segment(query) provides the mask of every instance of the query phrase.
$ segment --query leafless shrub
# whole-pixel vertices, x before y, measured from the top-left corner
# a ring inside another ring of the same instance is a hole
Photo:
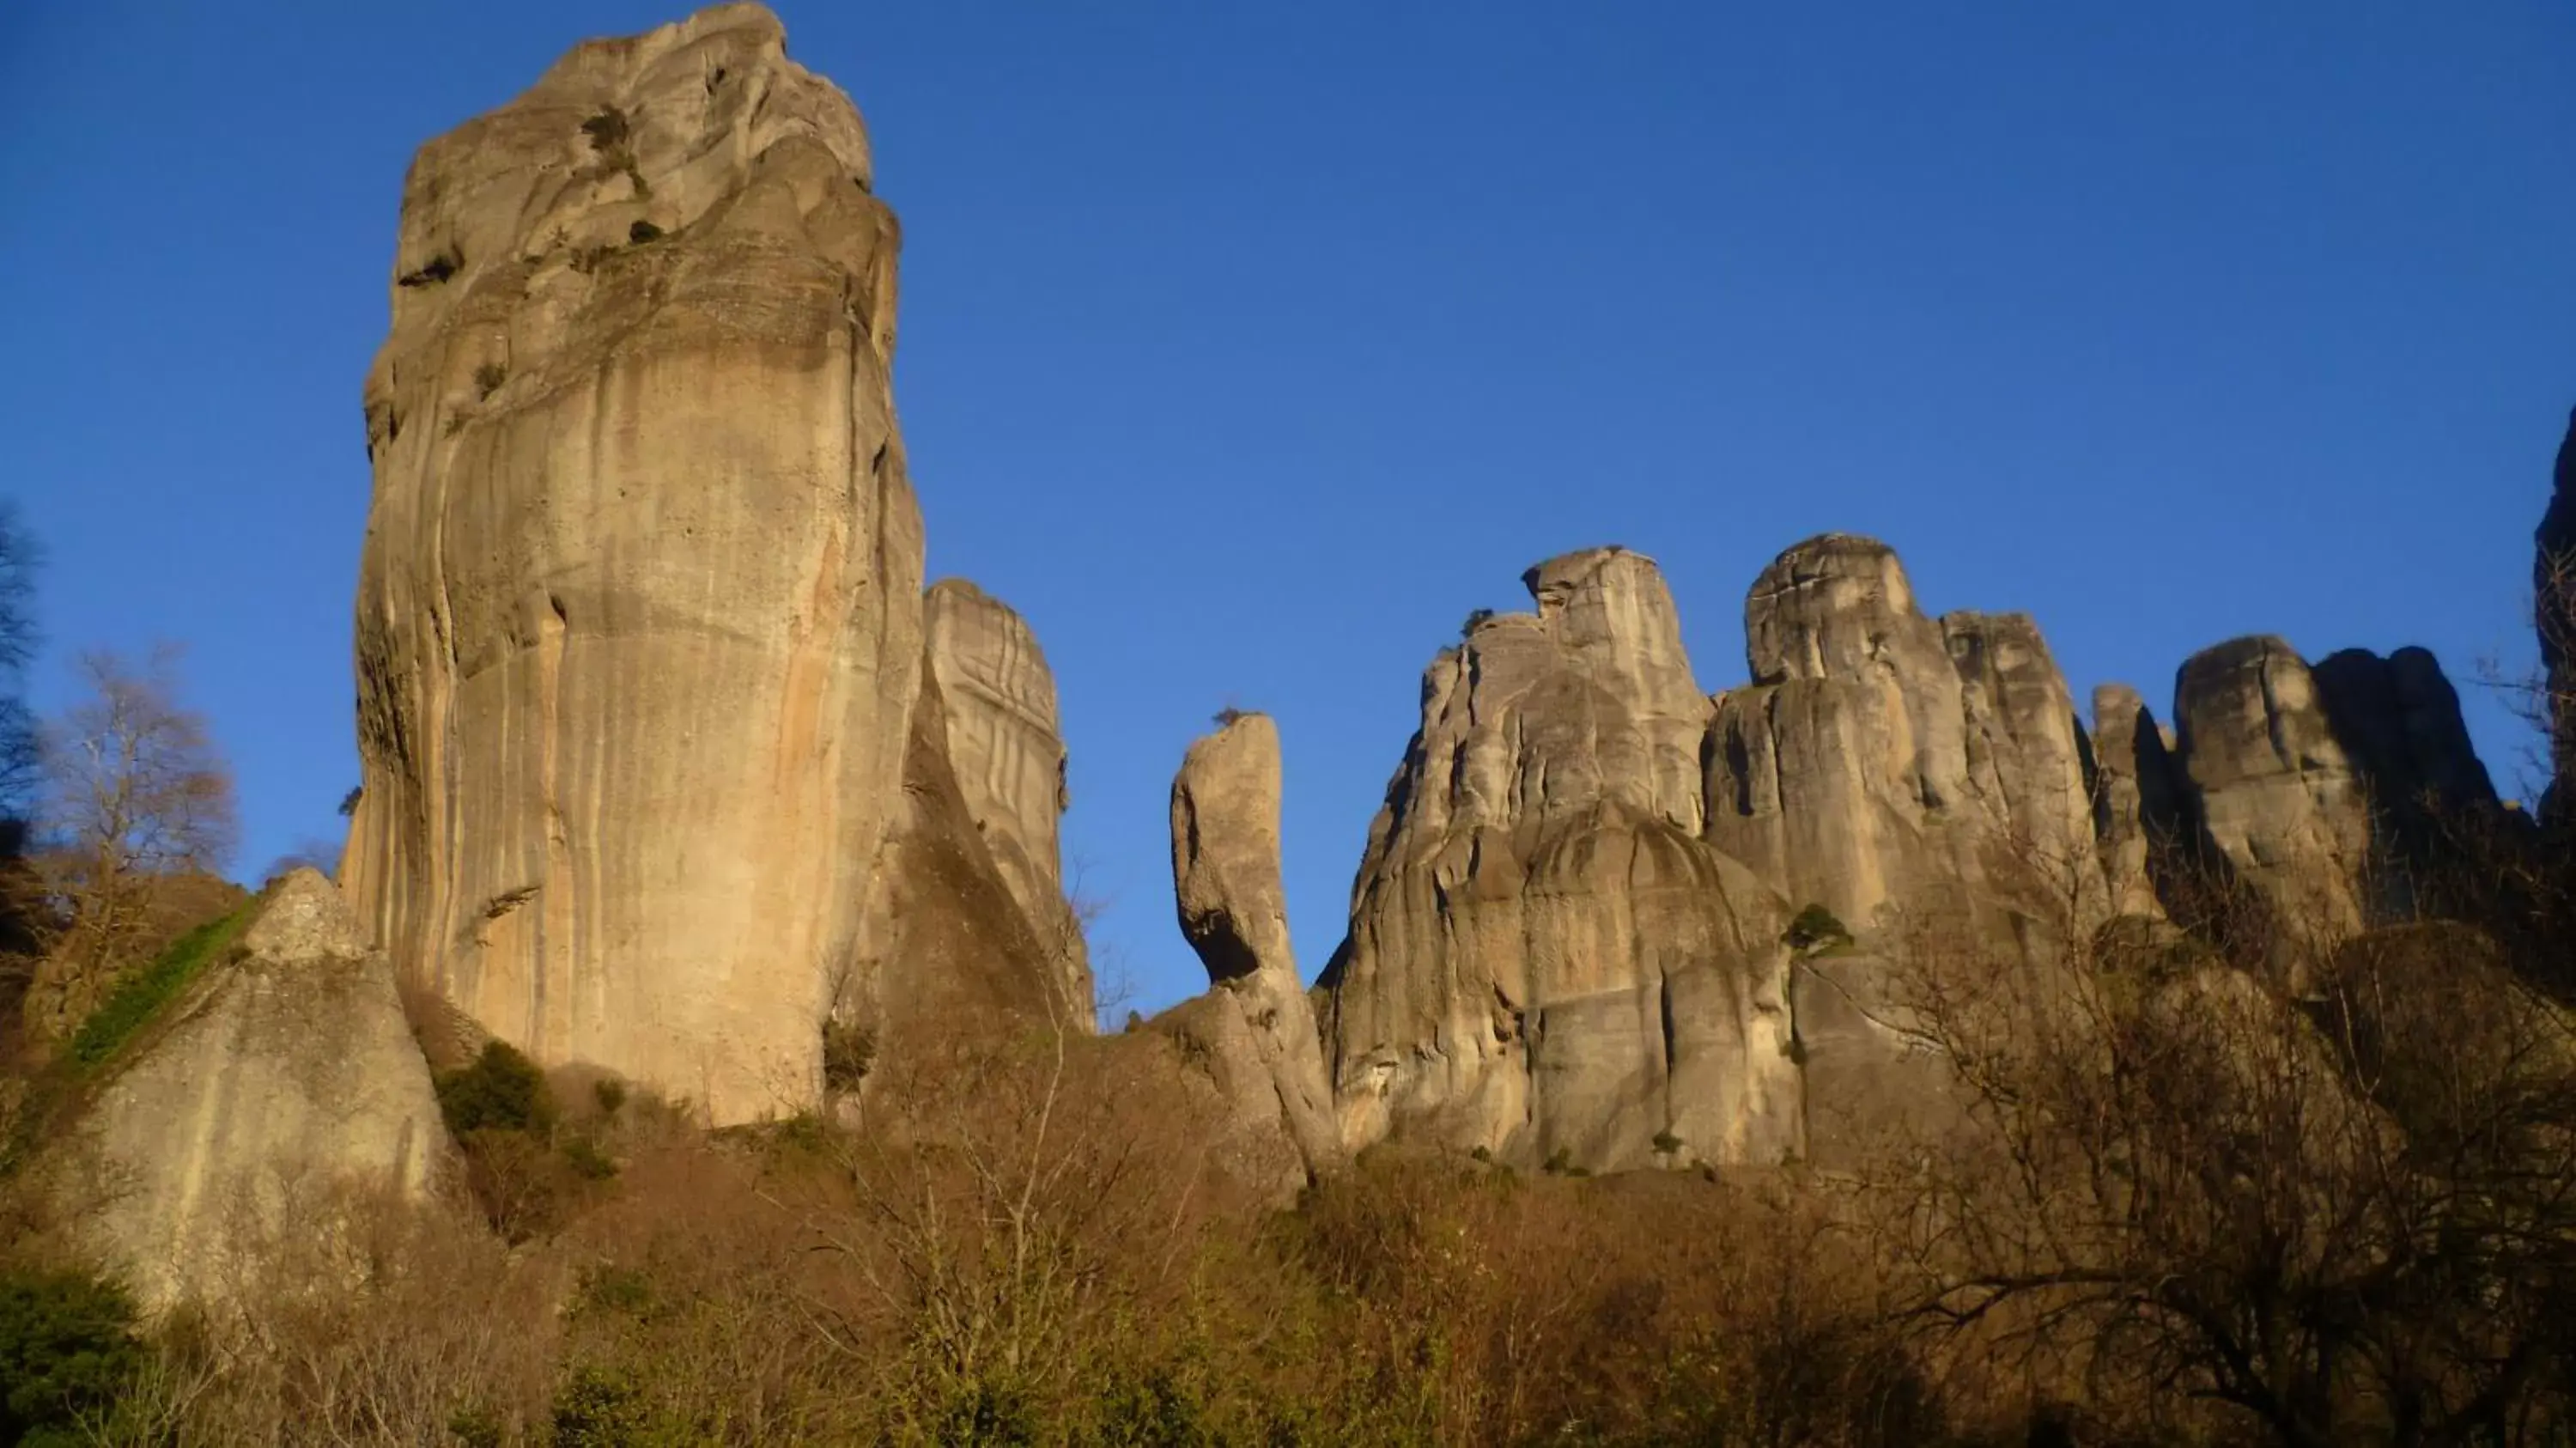
[[[279,1444],[446,1443],[455,1422],[482,1418],[516,1435],[539,1423],[556,1357],[555,1305],[563,1291],[561,1268],[543,1258],[513,1257],[499,1242],[450,1212],[380,1199],[335,1201],[320,1216],[347,1225],[344,1231],[292,1234],[220,1295],[166,1324],[162,1333],[162,1407],[188,1424],[181,1441]]]
[[[2546,1324],[2566,1306],[2576,1258],[2576,1057],[2562,1019],[2481,954],[2472,931],[2415,930],[2339,941],[2323,930],[2272,936],[2301,942],[2296,997],[2177,931],[2111,932],[2059,957],[2001,961],[1976,937],[1913,938],[1901,952],[1909,1010],[1957,1080],[1971,1126],[1880,1177],[1879,1222],[1913,1286],[1906,1316],[1947,1349],[2013,1363],[2027,1378],[2160,1433],[2251,1430],[2279,1443],[2555,1441],[2565,1336]],[[2222,910],[2232,888],[2216,879],[2201,883]]]

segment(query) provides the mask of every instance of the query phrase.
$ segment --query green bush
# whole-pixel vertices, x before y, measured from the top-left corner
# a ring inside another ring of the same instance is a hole
[[[113,1409],[144,1362],[144,1350],[135,1333],[131,1301],[115,1283],[78,1271],[0,1273],[0,1444],[62,1446],[91,1441],[84,1427]]]
[[[581,128],[595,150],[605,154],[621,149],[629,139],[630,130],[627,118],[621,110],[612,106],[603,109],[584,120]]]
[[[476,1131],[500,1130],[542,1133],[552,1130],[555,1110],[541,1070],[526,1055],[501,1040],[488,1042],[470,1066],[438,1076],[434,1088],[449,1131],[460,1137]]]
[[[586,1181],[597,1182],[613,1179],[619,1172],[616,1162],[587,1137],[576,1135],[562,1144],[561,1152],[566,1162],[577,1176]]]
[[[593,1082],[592,1092],[594,1100],[603,1115],[614,1116],[627,1101],[627,1089],[624,1083],[616,1078],[603,1076]]]
[[[576,1370],[557,1393],[552,1406],[552,1441],[556,1448],[629,1448],[644,1441],[650,1415],[640,1388],[627,1373],[587,1366]]]
[[[447,1426],[449,1432],[463,1448],[502,1448],[508,1441],[507,1427],[498,1416],[489,1409],[477,1406],[461,1409],[451,1416]]]
[[[1680,1152],[1686,1143],[1669,1131],[1661,1131],[1653,1138],[1652,1143],[1655,1152],[1662,1155],[1670,1155]]]
[[[1545,1159],[1542,1169],[1545,1173],[1552,1175],[1562,1175],[1570,1173],[1573,1168],[1570,1148],[1560,1146]]]
[[[1809,903],[1797,913],[1781,939],[1793,949],[1804,951],[1851,944],[1853,937],[1847,928],[1830,910],[1818,903]]]

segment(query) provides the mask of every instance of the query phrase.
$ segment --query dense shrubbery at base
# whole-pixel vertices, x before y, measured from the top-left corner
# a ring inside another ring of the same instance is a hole
[[[711,1443],[1386,1444],[1937,1441],[1915,1370],[1858,1323],[1866,1294],[1800,1211],[1687,1174],[1592,1181],[1528,1178],[1473,1163],[1377,1154],[1283,1213],[1231,1201],[1195,1154],[1202,1127],[1142,1091],[1160,1043],[1139,1038],[961,1054],[920,1068],[915,1111],[854,1130],[807,1119],[707,1137],[645,1094],[558,1123],[617,1161],[618,1173],[514,1248],[483,1229],[470,1200],[431,1214],[384,1208],[369,1240],[289,1257],[224,1304],[163,1324],[129,1366],[120,1442],[642,1445]]]
[[[91,1427],[106,1424],[142,1369],[146,1350],[135,1334],[133,1308],[121,1290],[90,1272],[61,1269],[0,1272],[0,1444],[55,1448],[92,1441]]]
[[[9,1402],[0,1446],[41,1429],[116,1444],[413,1443],[580,1445],[716,1443],[1878,1445],[2563,1444],[2576,1439],[2576,1028],[2544,959],[2452,925],[2383,929],[2303,956],[2298,994],[2268,987],[2278,936],[2231,925],[2208,940],[2106,930],[2049,960],[1998,957],[1985,937],[1924,919],[1889,934],[1890,982],[1951,1072],[1970,1119],[1895,1142],[1854,1171],[1652,1172],[1603,1179],[1380,1149],[1281,1212],[1229,1198],[1172,1048],[1155,1033],[982,1047],[876,1065],[845,1113],[709,1134],[651,1095],[598,1079],[549,1082],[523,1055],[495,1045],[437,1081],[465,1158],[448,1204],[361,1212],[358,1240],[297,1242],[232,1295],[134,1336],[113,1290],[20,1246],[49,1239],[0,1210],[0,1374],[70,1386]]]

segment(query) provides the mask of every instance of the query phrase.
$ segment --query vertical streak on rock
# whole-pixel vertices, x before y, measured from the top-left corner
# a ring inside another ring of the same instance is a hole
[[[400,966],[548,1063],[587,1060],[692,1098],[723,1121],[806,1105],[819,1090],[819,1019],[834,978],[865,973],[870,998],[918,994],[888,903],[955,912],[998,880],[954,811],[905,812],[902,781],[948,773],[910,750],[923,695],[922,540],[891,396],[900,228],[871,191],[867,136],[845,96],[787,59],[778,21],[757,5],[727,5],[639,37],[584,43],[513,102],[423,146],[406,181],[389,335],[366,384],[374,491],[357,608],[360,740],[367,782],[352,826],[348,876],[362,919]],[[1058,1003],[1010,960],[978,976],[990,992],[952,1015],[990,1021]],[[947,882],[886,880],[894,825],[933,832],[901,856]]]

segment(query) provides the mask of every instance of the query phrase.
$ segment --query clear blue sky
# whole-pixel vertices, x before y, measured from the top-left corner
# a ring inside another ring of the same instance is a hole
[[[1069,851],[1105,897],[1104,964],[1152,1008],[1203,984],[1170,918],[1165,791],[1185,742],[1227,703],[1277,714],[1288,747],[1287,877],[1304,968],[1330,954],[1367,824],[1415,721],[1418,671],[1472,607],[1519,605],[1519,570],[1553,551],[1619,541],[1664,563],[1705,688],[1740,681],[1742,591],[1779,548],[1826,528],[1877,533],[1903,551],[1927,605],[2034,612],[2077,689],[2125,678],[2160,701],[2188,652],[2239,632],[2280,631],[2306,652],[2427,643],[2464,683],[2490,764],[2511,783],[2523,737],[2471,677],[2482,654],[2522,666],[2528,544],[2576,377],[2576,11],[2563,0],[1798,5],[785,0],[791,52],[858,99],[907,234],[897,389],[938,573],[966,573],[1029,615],[1057,668],[1074,762]],[[240,769],[250,873],[306,836],[332,834],[354,762],[348,627],[368,487],[358,387],[381,331],[402,169],[417,142],[515,94],[573,40],[676,19],[678,5],[461,0],[422,5],[11,0],[0,13],[0,474],[49,545],[47,699],[71,646],[187,640],[194,691]]]

